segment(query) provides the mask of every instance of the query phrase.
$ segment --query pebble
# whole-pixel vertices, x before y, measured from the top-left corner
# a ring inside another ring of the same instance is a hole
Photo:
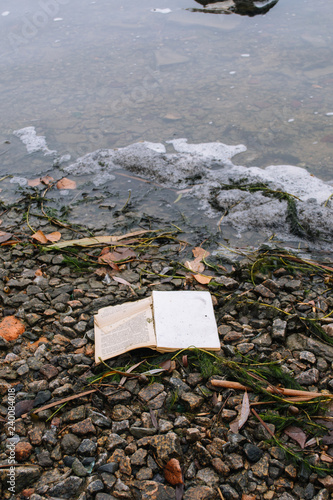
[[[249,500],[328,499],[333,487],[333,478],[329,475],[322,479],[311,473],[302,464],[298,467],[290,464],[280,447],[268,445],[272,435],[251,415],[238,434],[228,432],[230,423],[238,416],[243,396],[229,390],[213,391],[198,367],[177,361],[176,371],[151,378],[129,379],[120,389],[107,377],[96,392],[58,407],[42,410],[36,416],[20,417],[33,409],[84,391],[91,377],[102,373],[103,367],[94,365],[94,342],[93,315],[100,307],[148,296],[152,281],[144,266],[161,272],[166,266],[153,258],[161,255],[155,247],[151,264],[133,261],[118,271],[119,275],[133,284],[136,297],[127,286],[117,283],[107,285],[91,270],[76,276],[64,263],[62,254],[50,253],[40,256],[34,249],[29,255],[17,247],[3,247],[4,260],[0,260],[0,293],[5,303],[4,316],[12,315],[24,323],[26,330],[16,340],[8,341],[0,336],[0,392],[4,400],[0,406],[1,418],[6,416],[6,393],[13,384],[16,388],[16,459],[19,465],[16,469],[17,494],[30,496],[30,500],[58,499],[83,500],[107,500],[141,498],[164,500],[176,498],[175,487],[167,483],[163,474],[164,465],[172,458],[179,460],[185,480],[183,499],[188,500],[214,500],[219,498]],[[312,390],[333,390],[333,347],[310,335],[294,316],[290,317],[279,311],[290,306],[304,316],[311,313],[311,307],[303,308],[302,302],[317,300],[326,315],[333,307],[326,285],[320,276],[305,279],[290,275],[284,267],[267,275],[255,273],[256,286],[250,281],[248,270],[241,268],[227,276],[216,276],[211,291],[218,291],[215,307],[222,350],[217,355],[238,363],[245,356],[254,357],[260,362],[280,361],[284,371],[291,374],[301,385]],[[233,304],[220,315],[221,295],[245,292],[256,305]],[[111,366],[124,367],[137,362],[136,352],[110,361]],[[163,283],[153,283],[157,290],[182,289],[184,280],[179,278]],[[318,321],[329,336],[333,337],[333,321],[328,317]],[[165,252],[173,252],[173,260],[182,259],[177,245],[166,246]],[[0,453],[0,465],[6,460],[4,445],[7,437],[4,432]],[[279,438],[288,446],[291,440],[282,434]],[[35,276],[35,271],[42,265],[43,276]],[[5,479],[6,470],[0,468],[0,479]],[[178,396],[171,407],[171,394]],[[35,467],[25,467],[25,461],[31,462]],[[10,292],[2,293],[3,286],[8,286]],[[276,426],[266,423],[273,433]],[[98,255],[99,249],[88,249]]]

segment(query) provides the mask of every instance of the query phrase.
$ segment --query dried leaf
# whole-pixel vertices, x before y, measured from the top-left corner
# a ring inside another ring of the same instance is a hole
[[[203,247],[194,247],[192,251],[193,254],[196,259],[200,258],[201,260],[205,258],[210,255],[210,253],[202,248]]]
[[[45,235],[48,241],[52,242],[56,242],[60,240],[62,236],[60,232],[58,231],[56,231]]]
[[[103,244],[111,244],[122,240],[129,237],[138,236],[149,232],[152,233],[157,231],[149,230],[139,230],[123,235],[103,236],[99,236],[70,240],[65,241],[53,246],[49,246],[48,249],[57,248],[55,249],[63,248],[71,246],[77,246],[86,247]]]
[[[37,241],[42,244],[48,243],[48,241],[44,233],[40,230],[39,230],[31,236],[31,238]]]
[[[325,452],[322,452],[321,457],[320,455],[320,460],[327,463],[333,463],[333,457],[332,457]]]
[[[157,429],[158,431],[159,427],[154,411],[150,408],[149,410],[151,418],[152,423],[155,428],[156,429]]]
[[[121,248],[118,250],[113,252],[109,252],[104,254],[99,257],[98,261],[101,263],[105,263],[122,262],[134,257],[135,259],[136,255],[135,252],[132,250],[128,248]]]
[[[197,282],[199,282],[201,284],[209,284],[213,277],[201,274],[195,274],[193,276]]]
[[[182,361],[184,368],[187,368],[188,366],[188,357],[187,355],[183,355],[182,357]]]
[[[43,185],[48,185],[55,180],[54,179],[54,178],[48,175],[45,176],[41,178],[40,179],[41,183],[45,184]]]
[[[185,489],[184,484],[177,484],[175,488],[175,500],[181,500],[183,499],[184,491]]]
[[[307,438],[307,437],[303,430],[302,429],[295,426],[290,426],[285,429],[284,428],[284,433],[289,437],[298,443],[302,449],[304,449]]]
[[[33,187],[37,186],[41,184],[41,179],[39,178],[35,178],[37,179],[32,179],[28,180],[28,186]]]
[[[71,190],[72,189],[76,189],[76,182],[65,177],[57,182],[56,187],[61,190],[63,189],[67,189]]]
[[[192,251],[195,258],[193,261],[187,261],[185,262],[185,266],[192,271],[199,273],[202,273],[205,269],[205,265],[201,262],[203,258],[204,258],[209,255],[209,252],[200,247],[195,247]]]
[[[41,269],[37,269],[35,272],[35,276],[43,276],[43,273]]]
[[[192,271],[195,272],[201,273],[205,270],[205,266],[204,265],[199,258],[199,260],[194,259],[196,260],[190,261],[186,261],[185,263],[185,267],[186,267]]]
[[[166,480],[172,485],[183,484],[182,472],[179,461],[177,459],[173,458],[168,461],[164,468],[164,475]]]
[[[50,242],[57,242],[61,237],[62,236],[60,232],[56,231],[48,234],[44,234],[43,231],[39,230],[30,237],[42,244],[44,244]]]
[[[160,363],[159,366],[163,369],[168,373],[171,373],[176,367],[176,362],[173,360],[169,359]]]
[[[25,327],[23,323],[18,319],[14,316],[5,316],[0,323],[0,336],[9,342],[15,340],[25,331]]]
[[[114,276],[112,276],[113,280],[119,283],[126,285],[130,287],[132,287],[131,283],[130,283],[126,280],[120,277]]]
[[[130,373],[147,360],[143,360],[131,366],[127,371],[127,373]],[[127,381],[127,377],[125,376],[123,376],[119,383],[119,386],[121,386]]]
[[[230,423],[230,430],[234,433],[236,434],[241,429],[248,419],[248,418],[250,414],[250,406],[249,399],[247,391],[245,391],[243,398],[241,410],[239,415],[236,420]]]
[[[8,233],[3,231],[0,231],[0,243],[8,241],[13,235],[12,233]]]

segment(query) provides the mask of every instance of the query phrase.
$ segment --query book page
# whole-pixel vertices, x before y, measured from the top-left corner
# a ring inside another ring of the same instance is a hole
[[[153,291],[153,305],[157,350],[162,351],[171,351],[190,347],[194,347],[211,350],[220,350],[220,342],[210,293],[205,291]]]
[[[156,346],[152,309],[152,299],[151,297],[137,301],[100,309],[94,318],[95,330],[95,359],[96,363],[100,362],[99,357],[103,360],[119,355],[130,350],[142,347],[150,347],[155,348]]]

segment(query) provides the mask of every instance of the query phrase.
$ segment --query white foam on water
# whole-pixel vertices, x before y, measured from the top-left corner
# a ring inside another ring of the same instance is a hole
[[[35,127],[31,126],[17,130],[13,131],[14,135],[20,138],[20,139],[26,147],[28,154],[40,151],[44,152],[44,155],[52,155],[57,153],[57,151],[49,149],[45,140],[45,136],[38,136],[36,132]]]
[[[175,150],[182,153],[188,153],[209,159],[215,159],[219,161],[226,162],[230,160],[235,155],[246,151],[247,147],[241,144],[236,146],[229,146],[222,143],[217,142],[196,144],[188,144],[186,138],[181,138],[179,139],[171,140],[165,142],[172,144]]]
[[[151,9],[151,12],[154,12],[163,14],[167,14],[171,12],[172,12],[172,10],[168,8],[161,9],[159,8],[158,8]]]
[[[246,151],[246,147],[242,144],[230,146],[219,142],[191,144],[184,137],[165,142],[174,148],[174,152],[167,152],[165,145],[161,143],[140,142],[122,148],[99,150],[81,157],[70,165],[63,167],[64,172],[74,175],[93,175],[92,184],[99,186],[113,179],[111,172],[116,169],[123,169],[164,186],[183,191],[183,196],[196,198],[198,202],[198,209],[205,211],[207,216],[221,219],[221,213],[224,214],[221,226],[230,225],[240,234],[251,231],[255,234],[258,230],[270,236],[274,233],[283,241],[295,241],[295,233],[299,242],[302,238],[307,241],[318,233],[322,239],[318,245],[333,239],[333,211],[332,204],[333,186],[316,177],[303,168],[290,165],[273,165],[263,168],[234,165],[231,160],[236,154]],[[288,204],[285,193],[293,196],[300,226],[297,231],[290,221]],[[264,184],[267,188],[253,192],[240,187],[259,183]]]

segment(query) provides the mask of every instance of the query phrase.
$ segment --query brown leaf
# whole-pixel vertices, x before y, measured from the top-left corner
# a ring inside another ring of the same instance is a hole
[[[179,461],[177,459],[173,458],[168,461],[164,468],[164,474],[165,478],[170,484],[174,485],[181,484],[183,483],[182,472]]]
[[[182,358],[182,360],[184,368],[187,368],[188,366],[188,357],[187,355],[183,355]]]
[[[8,241],[13,235],[12,233],[4,232],[5,231],[0,231],[0,243]]]
[[[203,247],[195,247],[192,251],[193,254],[196,259],[200,258],[201,260],[205,258],[210,255],[210,253],[202,248]]]
[[[320,455],[320,460],[327,463],[333,463],[333,457],[332,457],[325,452],[322,452],[321,457]]]
[[[304,449],[307,438],[307,437],[303,430],[302,429],[295,426],[288,426],[284,431],[285,434],[292,439],[298,443],[302,449]]]
[[[46,244],[48,241],[44,233],[40,230],[39,230],[31,236],[31,238],[37,241],[42,244]]]
[[[118,250],[113,252],[108,252],[100,256],[98,260],[101,263],[108,263],[108,264],[116,262],[121,262],[137,256],[133,250],[126,248],[122,248]]]
[[[0,323],[0,337],[1,337],[8,341],[12,341],[17,339],[25,330],[24,324],[18,319],[14,316],[5,316]]]
[[[195,258],[193,261],[187,261],[185,262],[185,266],[189,269],[197,273],[201,273],[205,270],[205,266],[201,261],[210,254],[209,253],[209,252],[200,247],[195,247],[192,251],[193,254]],[[198,281],[201,283],[201,281],[197,280]],[[197,279],[195,275],[194,277]]]
[[[39,178],[35,178],[37,179],[32,179],[28,180],[28,184],[30,187],[34,187],[40,185],[41,183],[41,179]]]
[[[41,269],[37,269],[35,272],[35,276],[43,276],[43,273]]]
[[[54,178],[48,175],[45,176],[41,178],[40,179],[41,183],[45,184],[43,185],[48,185],[55,180],[54,179]]]
[[[192,271],[201,273],[202,272],[205,270],[205,267],[203,263],[202,264],[200,260],[196,260],[196,259],[192,261],[186,261],[185,263],[185,267],[186,267]]]
[[[201,284],[209,284],[213,277],[201,274],[194,274],[193,276],[197,282],[199,282]]]
[[[160,363],[159,366],[164,369],[167,373],[171,373],[172,371],[176,369],[176,362],[173,360],[169,359]]]
[[[250,406],[249,399],[247,391],[244,392],[244,393],[241,410],[239,415],[238,415],[237,419],[230,423],[230,430],[234,433],[236,434],[241,429],[248,419],[248,418],[250,414]]]
[[[76,189],[76,182],[65,177],[57,182],[56,187],[59,189]]]
[[[60,232],[58,231],[56,231],[45,235],[48,241],[52,242],[56,242],[60,240],[62,236]]]

